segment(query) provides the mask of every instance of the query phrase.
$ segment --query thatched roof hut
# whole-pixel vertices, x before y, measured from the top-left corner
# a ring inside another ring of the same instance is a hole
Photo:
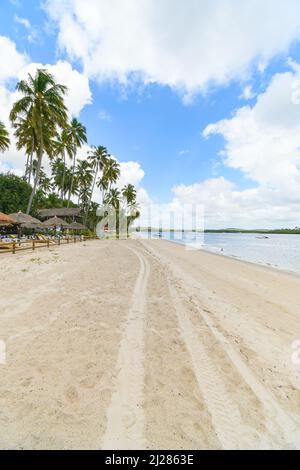
[[[62,219],[55,216],[55,217],[52,218],[45,221],[41,224],[44,228],[52,228],[61,226],[62,227],[67,227],[68,225],[68,223]]]
[[[15,221],[9,216],[1,212],[0,213],[0,226],[5,226],[13,224],[15,224]]]
[[[36,228],[37,226],[41,226],[41,221],[27,214],[25,214],[20,211],[18,213],[10,214],[10,216],[8,216],[14,220],[16,224],[22,224],[20,225],[24,228],[32,228],[35,224]]]
[[[38,216],[42,219],[46,219],[56,217],[64,218],[67,217],[72,217],[73,219],[76,217],[80,217],[81,209],[79,208],[54,208],[52,209],[42,209],[38,210]]]
[[[84,226],[84,225],[77,222],[74,222],[70,224],[65,228],[72,230],[86,230],[86,226]]]

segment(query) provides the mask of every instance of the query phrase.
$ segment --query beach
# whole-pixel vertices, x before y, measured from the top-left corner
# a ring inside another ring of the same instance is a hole
[[[164,240],[102,240],[41,249],[34,252],[0,255],[0,338],[6,346],[6,364],[0,364],[0,449],[300,449],[300,365],[292,361],[293,343],[300,338],[300,276],[202,251],[194,251]]]

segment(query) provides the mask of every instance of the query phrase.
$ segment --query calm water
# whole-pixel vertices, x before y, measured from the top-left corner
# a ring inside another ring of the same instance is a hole
[[[244,234],[210,233],[200,234],[190,233],[186,233],[183,239],[181,234],[171,234],[168,232],[162,232],[162,238],[170,240],[174,242],[189,245],[196,244],[206,250],[216,253],[274,267],[295,272],[300,274],[300,235],[267,235],[269,238],[260,238],[264,235],[254,234]],[[159,234],[154,234],[155,239]]]

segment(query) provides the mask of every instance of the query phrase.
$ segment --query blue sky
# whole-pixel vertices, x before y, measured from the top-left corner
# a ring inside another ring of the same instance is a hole
[[[210,223],[215,226],[236,224],[247,225],[296,225],[295,211],[291,212],[284,184],[278,178],[279,167],[286,166],[282,171],[283,178],[293,173],[295,188],[300,181],[298,173],[298,141],[291,150],[288,144],[296,133],[289,126],[283,137],[287,144],[272,162],[270,141],[277,148],[275,140],[278,133],[269,113],[268,97],[287,76],[297,83],[298,71],[290,62],[297,63],[300,51],[298,36],[300,21],[282,13],[280,2],[267,2],[261,15],[272,15],[269,26],[256,18],[255,0],[246,20],[243,16],[243,10],[230,0],[224,11],[224,30],[210,38],[209,24],[201,19],[205,12],[217,20],[223,13],[217,0],[210,3],[187,0],[184,11],[182,2],[175,0],[178,7],[178,17],[169,20],[167,7],[173,4],[166,0],[164,12],[157,0],[142,0],[144,10],[137,6],[134,17],[131,10],[114,0],[115,15],[108,11],[109,2],[91,0],[91,8],[94,14],[88,15],[84,8],[87,3],[80,0],[50,0],[43,2],[32,0],[2,0],[0,4],[0,36],[7,38],[15,45],[16,52],[24,59],[25,67],[32,63],[53,64],[64,61],[86,78],[92,97],[92,104],[82,103],[79,118],[88,128],[89,145],[104,145],[122,162],[137,162],[145,174],[137,183],[152,201],[167,203],[174,201],[205,203],[208,208]],[[12,92],[19,75],[9,72],[2,82],[3,88]],[[18,169],[16,157],[7,154],[0,157],[3,165]],[[183,10],[190,30],[180,29]],[[95,13],[105,20],[106,26],[92,22]],[[242,17],[236,32],[231,26],[231,18],[238,20]],[[211,123],[216,128],[206,136],[202,133]],[[297,2],[289,0],[290,6],[298,14]],[[266,177],[271,161],[274,175]],[[280,129],[287,127],[284,114]],[[122,30],[123,16],[128,28]],[[266,102],[265,108],[256,105],[261,101]],[[261,44],[260,35],[265,38],[266,44]],[[267,146],[265,135],[271,135]],[[236,211],[236,220],[229,215]],[[200,33],[208,27],[209,34]],[[208,41],[204,50],[203,40]],[[265,121],[259,124],[262,115]],[[141,31],[141,42],[137,32]],[[213,199],[216,206],[210,206]],[[278,106],[283,106],[280,98]]]

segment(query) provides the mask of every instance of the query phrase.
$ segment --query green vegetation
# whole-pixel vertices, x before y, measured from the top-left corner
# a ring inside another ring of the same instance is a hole
[[[16,176],[12,174],[0,174],[0,212],[3,212],[7,214],[14,213],[20,210],[24,212],[26,211],[32,188],[28,183],[21,178]]]
[[[27,79],[19,81],[16,87],[21,97],[13,106],[10,115],[18,150],[23,150],[26,158],[24,177],[20,178],[11,174],[0,174],[0,211],[7,213],[22,211],[36,215],[37,208],[81,207],[85,222],[89,230],[94,230],[98,220],[96,213],[99,206],[111,202],[119,213],[125,215],[128,225],[138,216],[135,188],[130,184],[120,191],[116,188],[120,175],[120,166],[116,159],[111,156],[103,145],[93,146],[84,159],[77,159],[78,149],[87,143],[87,130],[75,117],[68,122],[68,112],[64,99],[68,91],[65,86],[57,83],[54,78],[47,70],[38,69],[35,76],[28,74]],[[10,143],[9,135],[4,125],[0,122],[0,151],[8,150]],[[43,165],[45,155],[50,161],[51,174],[46,174]],[[96,202],[92,200],[95,187],[101,190],[101,200]],[[72,202],[76,197],[77,203]]]

